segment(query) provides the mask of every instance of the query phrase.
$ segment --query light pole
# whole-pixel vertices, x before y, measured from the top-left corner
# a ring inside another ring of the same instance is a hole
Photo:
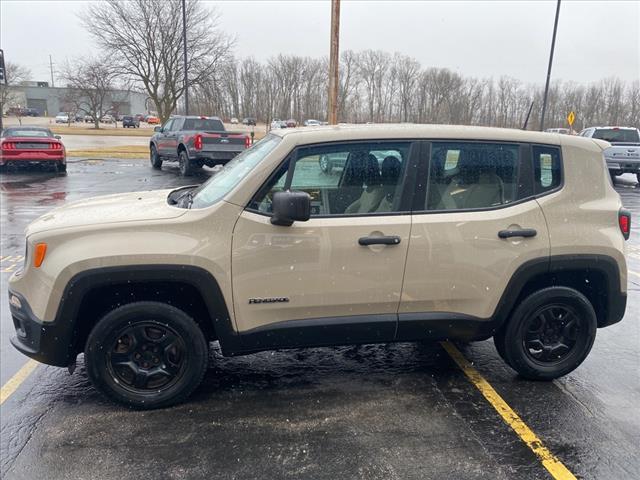
[[[330,59],[329,83],[328,102],[328,123],[335,126],[338,122],[338,99],[339,73],[338,69],[339,65],[339,31],[340,9],[340,0],[332,0],[331,17]]]
[[[182,0],[182,6],[183,28],[183,43],[184,77],[184,85],[185,107],[185,115],[189,115],[189,105],[188,86],[187,57],[187,45],[186,22],[186,0]]]
[[[552,40],[547,74],[544,94],[540,124],[540,131],[544,131],[544,125],[547,103],[550,80],[554,53],[556,36],[559,16],[561,0],[557,0],[557,5],[554,24]]]

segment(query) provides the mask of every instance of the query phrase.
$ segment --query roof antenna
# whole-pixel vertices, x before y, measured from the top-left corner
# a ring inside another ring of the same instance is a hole
[[[523,125],[522,128],[522,130],[526,130],[528,125],[528,123],[532,110],[534,103],[534,101],[532,101],[529,108],[528,112]]]

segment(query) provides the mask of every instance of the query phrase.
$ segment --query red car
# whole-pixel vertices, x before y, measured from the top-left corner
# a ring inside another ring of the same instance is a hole
[[[9,127],[3,130],[0,136],[0,169],[4,170],[8,166],[28,166],[36,164],[51,166],[61,173],[66,172],[66,150],[59,136],[54,136],[48,128],[25,126],[23,127]]]

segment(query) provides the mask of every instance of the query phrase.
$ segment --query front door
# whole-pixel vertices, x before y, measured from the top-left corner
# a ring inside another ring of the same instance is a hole
[[[399,314],[398,340],[409,340],[451,334],[459,338],[468,332],[472,337],[476,328],[483,328],[478,322],[491,320],[503,295],[510,295],[507,286],[517,269],[530,260],[541,260],[543,265],[550,252],[549,237],[544,215],[534,196],[545,190],[550,191],[560,186],[559,148],[491,142],[432,142],[424,157],[417,184],[429,187],[417,195],[413,220],[412,235]]]
[[[386,341],[394,339],[405,263],[411,228],[410,204],[412,191],[406,174],[411,157],[411,142],[369,142],[321,145],[296,149],[257,194],[249,206],[241,215],[234,229],[232,251],[233,295],[236,323],[246,348],[259,349],[276,347]],[[275,226],[270,223],[272,193],[283,190],[304,191],[311,196],[312,214],[309,221],[295,223],[289,227]],[[342,160],[340,167],[324,173],[319,159],[327,155]]]

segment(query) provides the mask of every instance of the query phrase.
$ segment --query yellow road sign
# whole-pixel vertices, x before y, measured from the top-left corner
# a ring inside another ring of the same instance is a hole
[[[575,114],[572,110],[568,115],[567,118],[567,120],[570,126],[572,126],[575,120]]]

